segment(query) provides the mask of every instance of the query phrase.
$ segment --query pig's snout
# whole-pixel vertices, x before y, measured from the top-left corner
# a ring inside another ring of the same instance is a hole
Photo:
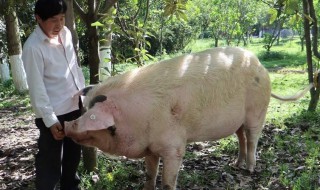
[[[70,136],[70,134],[71,134],[77,130],[78,124],[78,120],[74,120],[72,121],[68,121],[70,122],[66,121],[64,123],[64,131],[66,136]]]

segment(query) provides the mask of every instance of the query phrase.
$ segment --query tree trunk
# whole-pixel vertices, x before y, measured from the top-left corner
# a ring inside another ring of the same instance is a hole
[[[98,32],[96,27],[92,27],[89,23],[87,27],[88,29],[89,47],[89,60],[90,80],[90,84],[95,84],[99,83],[99,61],[100,63],[99,54],[99,49]],[[84,167],[87,172],[95,171],[97,167],[97,149],[93,147],[86,147],[82,146],[82,150]]]
[[[97,84],[99,81],[99,65],[100,61],[99,54],[99,40],[97,27],[90,25],[99,20],[98,18],[99,8],[102,2],[95,0],[90,0],[86,1],[86,9],[81,8],[77,0],[70,0],[74,2],[73,3],[74,8],[78,14],[81,19],[86,23],[87,32],[87,36],[89,41],[89,60],[90,80],[90,84]],[[89,147],[83,147],[83,158],[84,166],[87,171],[93,171],[96,167],[97,163],[97,159],[96,148]],[[104,1],[104,5],[102,15],[106,13],[109,9],[113,7],[118,0],[108,0]],[[85,11],[83,10],[87,10],[87,14]]]
[[[89,23],[87,23],[88,32],[89,46],[89,59],[90,77],[90,84],[95,84],[99,83],[99,65],[100,61],[99,54],[99,44],[98,31],[96,26],[91,26],[91,22]]]
[[[16,90],[20,92],[23,92],[29,89],[26,81],[26,75],[21,57],[22,55],[22,49],[20,37],[19,33],[19,29],[17,16],[15,10],[11,7],[9,10],[9,5],[5,15],[6,26],[6,30],[8,46],[9,61],[11,66],[12,76]]]
[[[97,149],[92,147],[88,147],[82,146],[83,161],[84,167],[86,173],[89,173],[93,171],[96,171],[97,167]]]
[[[219,43],[219,38],[216,36],[214,36],[214,43],[215,45],[213,46],[218,47]]]
[[[305,51],[304,50],[304,45],[305,47],[304,41],[305,43],[305,37],[300,37],[301,48],[301,52]]]
[[[80,59],[78,54],[79,48],[79,39],[78,35],[76,31],[76,27],[75,22],[74,15],[73,0],[65,0],[65,1],[67,5],[66,20],[65,18],[66,24],[66,25],[69,29],[71,32],[73,41],[73,45],[76,52],[77,60],[79,67],[81,64]]]
[[[73,41],[73,45],[76,52],[78,64],[81,65],[80,59],[78,54],[79,50],[79,40],[78,35],[76,31],[76,27],[74,19],[74,11],[73,2],[75,0],[66,0],[67,7],[66,18],[66,26],[68,27],[72,34]],[[97,167],[97,161],[96,148],[82,146],[83,163],[85,171],[89,173],[90,172],[94,171]]]

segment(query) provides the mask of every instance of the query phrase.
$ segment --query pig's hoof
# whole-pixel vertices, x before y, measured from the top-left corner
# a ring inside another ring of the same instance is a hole
[[[251,166],[247,167],[247,169],[250,173],[251,174],[255,173],[254,172],[254,166]]]
[[[145,184],[143,190],[155,190],[155,186],[153,185],[149,185]]]
[[[173,190],[174,188],[169,185],[164,185],[163,188],[163,190]]]
[[[242,168],[243,170],[245,162],[243,161],[237,160],[229,165],[232,167],[238,169]]]
[[[154,190],[156,188],[148,188],[144,187],[143,190]]]

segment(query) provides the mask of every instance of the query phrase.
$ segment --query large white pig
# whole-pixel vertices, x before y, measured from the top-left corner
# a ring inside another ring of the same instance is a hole
[[[162,185],[163,189],[175,189],[178,173],[187,143],[198,141],[209,141],[221,139],[236,133],[239,140],[239,154],[235,164],[239,166],[245,162],[248,170],[253,172],[256,162],[255,157],[258,139],[263,127],[271,94],[270,79],[267,71],[251,52],[239,48],[228,47],[224,48],[216,48],[196,53],[181,56],[137,69],[108,79],[103,83],[94,87],[85,98],[85,105],[88,109],[86,113],[77,120],[65,124],[65,134],[80,144],[97,147],[108,154],[125,156],[129,158],[145,158],[147,177],[144,189],[155,189],[159,161],[160,157],[163,162]],[[296,96],[287,98],[275,97],[285,100],[293,100],[299,98],[313,86],[309,85],[305,90]]]

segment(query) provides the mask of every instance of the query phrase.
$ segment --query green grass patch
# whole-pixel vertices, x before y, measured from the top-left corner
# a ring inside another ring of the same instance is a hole
[[[11,78],[10,80],[0,83],[0,109],[11,108],[24,107],[29,109],[26,110],[31,111],[30,99],[29,98],[27,92],[25,92],[21,93],[16,90],[15,90],[14,86],[13,81]],[[16,113],[19,114],[19,111]]]
[[[106,189],[142,189],[143,185],[142,181],[144,181],[144,166],[142,161],[129,161],[125,159],[109,159],[104,155],[100,153],[98,156],[98,164],[97,172],[92,172],[88,174],[85,173],[82,161],[80,164],[79,171],[81,174],[81,187],[87,190]]]

